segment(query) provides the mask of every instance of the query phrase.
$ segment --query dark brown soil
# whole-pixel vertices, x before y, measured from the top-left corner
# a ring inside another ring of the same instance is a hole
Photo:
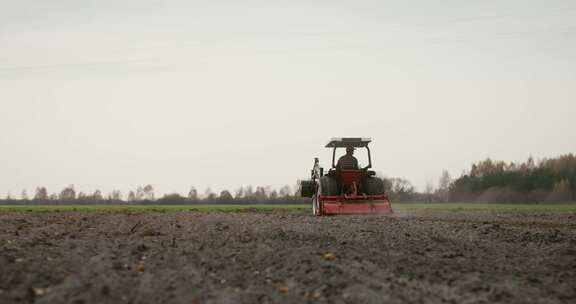
[[[231,213],[171,212],[163,213],[132,213],[78,212],[46,213],[0,212],[0,303],[268,303],[272,302],[307,303],[576,303],[576,214],[495,213],[491,212],[421,212],[388,216],[362,216],[314,217],[301,211],[253,212]]]

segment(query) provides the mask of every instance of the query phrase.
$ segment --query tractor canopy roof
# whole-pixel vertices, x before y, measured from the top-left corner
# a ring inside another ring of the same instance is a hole
[[[370,142],[371,142],[371,138],[353,138],[349,137],[351,138],[332,138],[332,139],[326,146],[326,148],[330,148],[351,147],[359,148],[362,147],[367,147]]]

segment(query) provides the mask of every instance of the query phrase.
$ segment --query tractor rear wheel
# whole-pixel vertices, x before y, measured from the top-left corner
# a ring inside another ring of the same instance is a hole
[[[323,176],[320,178],[321,188],[321,193],[319,194],[326,196],[332,196],[339,195],[337,187],[337,182],[335,178],[327,176]]]
[[[313,203],[313,214],[317,216],[321,216],[323,211],[322,210],[322,204],[320,200],[320,196],[327,196],[338,195],[337,183],[335,178],[327,176],[322,176],[320,179],[320,187],[314,195],[312,205]]]
[[[365,190],[366,194],[371,195],[381,195],[385,194],[385,187],[384,182],[381,178],[375,177],[368,177],[365,182]]]

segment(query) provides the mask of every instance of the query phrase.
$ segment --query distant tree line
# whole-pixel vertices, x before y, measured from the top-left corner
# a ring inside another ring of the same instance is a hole
[[[416,191],[414,186],[406,179],[394,177],[391,178],[387,177],[383,177],[386,191],[392,202],[425,202],[429,203],[434,202],[449,202],[449,193],[452,180],[448,171],[444,170],[439,178],[437,187],[435,187],[431,181],[426,184],[423,192]]]
[[[494,202],[567,202],[576,200],[576,157],[572,153],[555,158],[545,159],[536,162],[530,157],[526,162],[518,163],[506,163],[502,161],[494,161],[489,158],[472,165],[470,170],[451,183],[449,192],[450,200],[455,201]]]
[[[576,202],[576,156],[571,153],[554,158],[547,158],[537,161],[530,157],[527,161],[518,163],[512,162],[494,161],[489,158],[472,165],[469,171],[464,172],[460,177],[453,180],[447,170],[443,171],[435,188],[432,182],[428,182],[422,192],[416,192],[409,181],[399,178],[385,178],[386,189],[393,202],[468,202],[491,203],[499,202],[506,203],[533,203]]]
[[[576,156],[569,154],[555,158],[543,159],[537,162],[531,157],[525,162],[520,163],[486,160],[473,164],[469,170],[456,179],[452,179],[448,171],[443,170],[436,187],[429,181],[421,192],[417,192],[412,184],[407,179],[392,177],[384,177],[385,189],[392,202],[551,202],[563,202],[576,201]],[[247,186],[241,187],[232,192],[225,190],[215,193],[209,187],[201,195],[195,187],[191,187],[187,194],[171,193],[156,199],[153,186],[149,184],[128,192],[125,196],[118,189],[104,195],[100,190],[89,193],[75,190],[73,185],[66,187],[59,192],[50,194],[45,187],[38,187],[30,198],[26,191],[22,191],[20,199],[16,200],[9,195],[4,200],[0,200],[0,204],[170,204],[300,204],[309,204],[311,200],[307,198],[300,198],[300,187],[286,185],[278,189],[267,186]]]
[[[191,187],[187,194],[171,193],[156,198],[153,186],[149,184],[130,191],[125,195],[119,190],[114,190],[106,194],[99,190],[89,193],[75,190],[74,184],[69,186],[56,193],[49,193],[45,187],[37,187],[34,194],[30,197],[23,190],[20,199],[15,199],[8,196],[5,200],[0,200],[0,204],[47,204],[51,205],[64,204],[164,204],[168,205],[189,204],[309,204],[312,199],[300,197],[299,181],[295,186],[286,185],[278,189],[274,189],[269,186],[243,186],[232,192],[228,190],[223,190],[216,194],[209,187],[201,194],[195,187]],[[426,201],[430,198],[424,194],[416,192],[414,187],[408,180],[400,178],[384,178],[386,191],[394,202],[411,202]]]
[[[156,201],[156,203],[163,204],[300,204],[309,203],[309,199],[300,197],[300,189],[296,186],[292,187],[286,185],[277,190],[269,186],[256,186],[258,187],[248,186],[240,187],[232,193],[228,190],[223,190],[218,193],[213,192],[210,188],[206,189],[203,195],[199,195],[197,190],[193,187],[189,191],[187,196],[182,196],[178,193],[174,193],[165,195]]]
[[[66,187],[59,192],[50,194],[45,187],[37,187],[33,196],[29,197],[26,191],[22,191],[20,199],[15,199],[8,195],[5,200],[0,200],[0,204],[122,204],[164,204],[168,205],[181,204],[288,204],[309,203],[309,199],[301,198],[298,187],[286,185],[277,190],[269,186],[259,186],[255,187],[249,186],[240,187],[235,191],[223,190],[218,193],[213,192],[209,187],[200,195],[195,187],[191,187],[186,195],[182,195],[178,193],[173,193],[164,195],[160,198],[156,198],[153,186],[148,184],[137,188],[136,190],[129,191],[125,197],[120,190],[114,190],[105,195],[99,190],[90,193],[86,193],[81,191],[76,191],[73,185]]]

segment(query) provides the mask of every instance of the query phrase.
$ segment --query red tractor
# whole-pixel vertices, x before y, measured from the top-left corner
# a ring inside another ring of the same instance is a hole
[[[391,205],[388,197],[385,193],[384,181],[376,176],[374,171],[369,170],[372,166],[369,145],[371,138],[333,138],[325,147],[333,148],[332,161],[332,168],[325,175],[323,169],[319,164],[318,158],[316,158],[311,174],[311,180],[301,181],[301,189],[302,197],[311,197],[313,201],[313,212],[316,216],[339,214],[359,214],[392,213]],[[368,155],[368,167],[352,169],[348,168],[344,169],[336,165],[335,159],[337,148],[365,148]]]

